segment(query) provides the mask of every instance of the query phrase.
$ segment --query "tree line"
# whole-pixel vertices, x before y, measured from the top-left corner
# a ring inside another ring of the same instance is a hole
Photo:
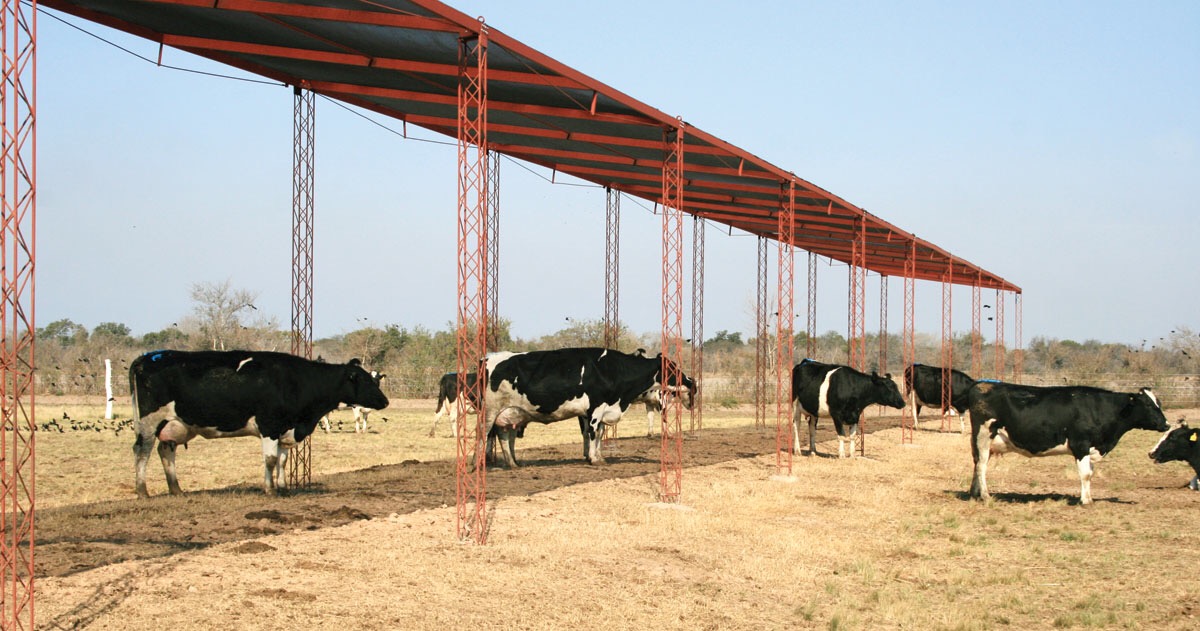
[[[254,304],[255,294],[231,288],[228,282],[196,284],[192,289],[193,311],[164,329],[136,336],[121,322],[102,322],[90,330],[69,319],[56,320],[38,330],[36,385],[38,394],[71,395],[104,394],[104,359],[112,359],[115,395],[126,396],[128,363],[144,352],[165,349],[192,350],[251,349],[290,352],[290,334],[274,319],[261,316]],[[1167,401],[1200,403],[1200,335],[1183,326],[1138,345],[1034,337],[1025,349],[996,348],[991,344],[980,344],[980,374],[973,374],[971,334],[962,333],[952,336],[954,367],[978,377],[1046,384],[1071,383],[1123,389],[1134,383],[1168,390]],[[395,324],[372,326],[314,341],[313,356],[335,363],[357,357],[369,368],[389,375],[383,385],[389,396],[401,398],[433,398],[440,376],[455,369],[457,352],[454,322],[439,330]],[[707,401],[725,404],[751,403],[753,398],[758,339],[722,329],[702,343]],[[578,346],[603,346],[604,332],[601,320],[571,320],[559,331],[528,339],[513,337],[509,320],[501,318],[495,325],[493,349],[523,351]],[[867,371],[902,372],[902,339],[899,333],[866,335]],[[848,341],[842,333],[829,331],[813,339],[813,360],[847,364]],[[630,353],[640,348],[654,355],[660,348],[659,332],[638,334],[622,328],[617,348]],[[915,334],[916,362],[941,365],[941,335]],[[809,341],[806,332],[798,332],[792,340],[796,363],[808,355]],[[996,375],[996,352],[1004,354],[1004,375]],[[686,372],[691,363],[689,339],[682,362]],[[773,337],[764,341],[772,358],[777,344]]]

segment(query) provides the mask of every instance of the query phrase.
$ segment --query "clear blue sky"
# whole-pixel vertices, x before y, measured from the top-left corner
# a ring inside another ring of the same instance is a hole
[[[1024,288],[1024,336],[1136,343],[1182,326],[1200,328],[1200,2],[650,2],[566,3],[543,0],[473,1],[449,4],[648,104],[734,143],[964,258],[1009,279]],[[158,68],[44,15],[39,21],[37,319],[40,326],[63,317],[91,327],[105,320],[126,323],[137,334],[158,330],[190,314],[193,283],[223,281],[259,293],[259,311],[290,322],[292,94],[289,89]],[[315,331],[318,338],[389,323],[441,329],[453,320],[455,307],[455,155],[446,138],[410,127],[410,135],[437,142],[407,141],[322,98],[317,101]],[[506,159],[501,165],[501,311],[525,337],[554,332],[569,319],[599,319],[603,316],[604,194],[590,185],[550,184],[546,171]],[[626,198],[622,207],[621,318],[638,332],[660,328],[660,221],[645,203]],[[753,330],[755,238],[708,227],[705,332]],[[846,330],[846,267],[823,260],[819,276],[818,331]],[[941,285],[917,283],[917,330],[940,332]],[[69,21],[153,59],[156,45],[68,17]],[[193,56],[167,48],[163,63],[236,75]],[[955,330],[970,330],[970,291],[955,287]],[[902,285],[891,280],[889,328],[901,328]],[[878,322],[878,278],[868,283],[868,329]],[[804,254],[797,254],[797,312],[804,310]]]

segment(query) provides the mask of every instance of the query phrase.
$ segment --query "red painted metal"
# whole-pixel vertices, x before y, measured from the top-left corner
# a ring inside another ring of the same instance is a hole
[[[683,350],[682,325],[683,299],[683,231],[682,226],[683,204],[684,128],[682,120],[676,120],[676,126],[663,130],[664,150],[661,203],[662,211],[662,367],[661,372],[663,383],[680,382]],[[682,438],[681,427],[682,407],[677,397],[666,397],[661,416],[660,502],[680,503],[682,488]]]
[[[972,322],[971,345],[971,376],[975,379],[982,378],[982,337],[981,322],[982,318],[981,299],[981,286],[977,283],[971,286],[972,292]]]
[[[791,377],[794,364],[793,320],[794,308],[794,248],[791,243],[794,233],[795,183],[790,181],[782,184],[777,226],[778,242],[778,260],[777,287],[778,305],[776,323],[777,360],[776,369],[776,470],[779,475],[791,475],[794,443],[792,417]]]
[[[35,477],[35,331],[36,183],[36,6],[13,0],[4,0],[0,22],[3,38],[2,85],[0,91],[3,125],[3,154],[0,160],[0,257],[0,413],[0,572],[4,573],[0,588],[0,627],[7,629],[34,629]]]
[[[817,338],[816,325],[817,285],[817,254],[810,250],[808,254],[807,301],[807,319],[806,326],[807,340],[806,349],[807,357],[815,359]]]
[[[912,241],[906,263],[906,272],[904,276],[904,294],[903,352],[903,359],[901,371],[914,364],[916,359],[915,346],[915,287],[916,279],[913,270],[916,258],[916,244]],[[912,443],[915,436],[915,411],[911,405],[907,405],[902,409],[901,436],[901,443]]]
[[[606,236],[604,329],[605,347],[614,349],[618,349],[620,334],[619,308],[619,263],[620,192],[611,188],[606,188]]]
[[[952,302],[953,268],[950,267],[943,278],[942,287],[942,340],[941,353],[942,375],[942,404],[941,408],[942,416],[941,430],[946,431],[950,429],[950,422],[949,413],[951,397],[951,374],[953,363]]]
[[[887,374],[889,365],[888,358],[888,344],[889,340],[888,329],[888,287],[889,277],[886,275],[881,275],[880,280],[880,316],[879,339],[879,349],[878,372],[881,374]],[[882,405],[880,408],[882,414]]]
[[[1005,293],[1001,290],[997,289],[995,303],[995,323],[996,331],[994,345],[994,349],[995,369],[994,378],[998,380],[1004,380],[1004,369],[1006,361],[1005,336]]]
[[[703,358],[704,323],[705,225],[704,219],[693,215],[692,304],[692,327],[691,344],[692,356],[691,377],[696,381],[697,391],[690,417],[690,431],[695,432],[703,428],[704,381]]]
[[[315,210],[314,184],[315,180],[315,94],[297,85],[294,89],[294,107],[292,249],[292,292],[291,353],[311,360],[313,340],[314,269],[314,237],[313,233]],[[292,449],[285,468],[289,488],[308,488],[312,483],[312,435]]]
[[[499,171],[500,153],[489,150],[485,156],[487,173],[486,184],[488,202],[486,208],[487,219],[486,246],[488,264],[486,274],[487,279],[486,290],[488,304],[487,349],[499,350],[498,332],[499,328],[498,288],[499,284],[499,228],[500,224],[499,219]]]
[[[459,123],[457,151],[458,169],[458,290],[457,339],[458,409],[466,409],[470,388],[476,388],[474,400],[478,402],[476,424],[460,423],[457,439],[456,488],[457,506],[456,528],[459,539],[484,544],[487,536],[485,439],[487,415],[482,394],[487,379],[480,362],[487,352],[488,217],[487,118],[487,61],[488,31],[480,22],[478,36],[464,36],[459,43],[460,72],[458,89]],[[467,384],[466,374],[477,371],[481,374],[475,384]]]
[[[755,397],[756,409],[755,426],[764,429],[767,425],[767,404],[769,397],[767,390],[767,379],[769,355],[768,324],[768,297],[767,286],[768,264],[768,251],[769,239],[760,235],[757,240],[758,244],[757,259],[757,284],[756,321]]]
[[[854,242],[851,247],[852,260],[849,269],[850,278],[849,289],[849,322],[848,345],[849,365],[856,370],[866,371],[866,314],[866,278],[867,274],[865,246],[866,234],[866,221],[860,221]],[[865,413],[860,415],[859,423],[858,450],[865,455]]]
[[[1023,376],[1023,366],[1024,354],[1022,334],[1022,323],[1023,297],[1021,293],[1017,291],[1014,295],[1014,350],[1012,382],[1021,384]]]

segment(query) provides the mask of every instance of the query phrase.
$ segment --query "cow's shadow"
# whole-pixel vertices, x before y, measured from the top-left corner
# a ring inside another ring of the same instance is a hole
[[[1013,504],[1030,504],[1050,501],[1063,502],[1069,505],[1076,506],[1081,505],[1079,496],[1061,493],[1024,493],[1003,492],[999,493],[991,493],[991,501],[998,503]],[[1105,503],[1131,505],[1138,504],[1134,501],[1124,500],[1115,497],[1093,498],[1093,503]],[[969,491],[944,491],[949,495],[963,501],[979,501],[969,495]]]

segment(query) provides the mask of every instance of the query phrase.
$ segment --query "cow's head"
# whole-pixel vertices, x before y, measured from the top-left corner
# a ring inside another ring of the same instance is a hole
[[[1137,394],[1129,395],[1131,399],[1123,414],[1127,418],[1131,419],[1135,428],[1163,432],[1169,430],[1169,425],[1162,411],[1160,402],[1154,393],[1148,388],[1141,388]]]
[[[1152,450],[1148,454],[1151,459],[1157,463],[1162,463],[1179,460],[1187,460],[1194,454],[1200,454],[1200,429],[1188,427],[1186,423],[1182,423],[1177,427],[1164,434]]]
[[[346,363],[343,369],[343,379],[341,395],[341,402],[350,405],[356,405],[367,408],[378,410],[386,408],[389,404],[388,399],[381,389],[380,385],[383,375],[373,372],[368,372],[362,368],[360,359],[355,358]]]
[[[874,372],[870,376],[879,404],[898,409],[902,409],[905,405],[905,402],[896,383],[892,378],[891,373],[881,376]]]
[[[661,373],[659,380],[663,397],[672,396],[678,397],[685,409],[692,409],[697,391],[697,387],[695,381],[679,370],[673,361],[669,364],[677,369],[669,371],[667,382],[662,384]],[[661,361],[661,353],[656,357],[656,361]]]

